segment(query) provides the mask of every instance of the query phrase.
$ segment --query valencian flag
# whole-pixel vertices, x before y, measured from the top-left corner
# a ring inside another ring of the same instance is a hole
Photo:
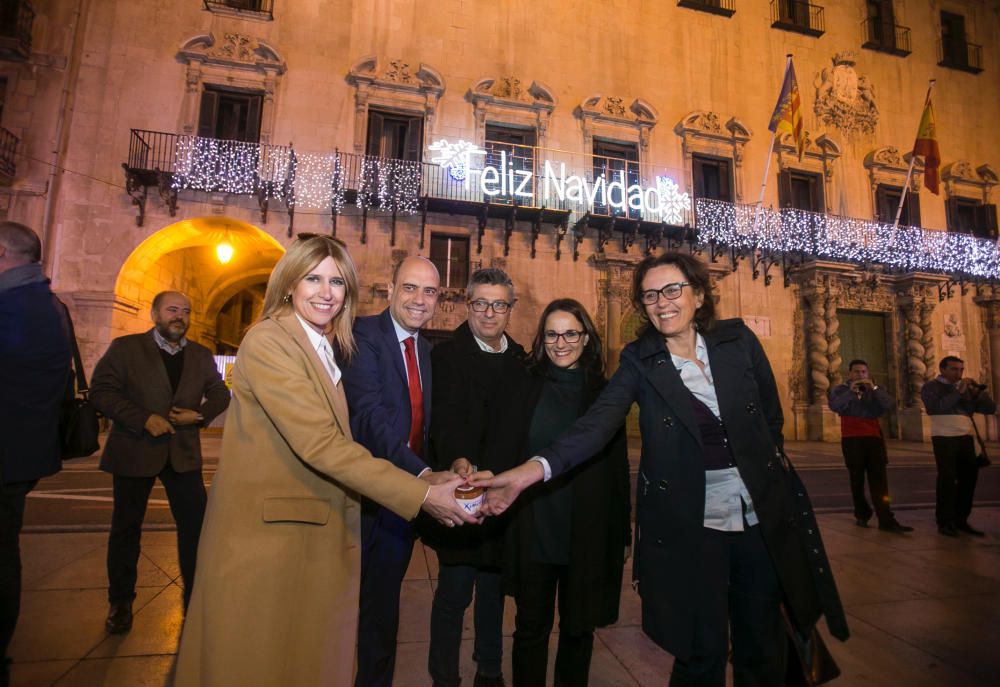
[[[794,138],[799,160],[801,160],[805,145],[805,139],[803,131],[801,111],[801,100],[792,62],[789,55],[782,87],[768,127],[774,134],[779,131],[788,133]]]
[[[912,154],[922,156],[924,161],[924,185],[932,193],[939,196],[939,181],[940,153],[936,133],[936,124],[929,92],[920,122]]]

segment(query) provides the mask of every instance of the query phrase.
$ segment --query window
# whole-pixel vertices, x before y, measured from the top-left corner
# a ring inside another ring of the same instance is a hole
[[[902,187],[888,186],[880,183],[876,189],[876,205],[875,212],[877,221],[890,224],[894,222],[902,191]],[[908,191],[900,216],[899,226],[921,226],[919,207],[919,195]]]
[[[946,215],[948,230],[954,232],[968,233],[978,238],[995,240],[997,236],[997,217],[996,206],[992,204],[984,204],[977,199],[958,197],[951,197],[946,200]]]
[[[263,94],[258,92],[241,91],[225,89],[212,86],[206,86],[202,96],[198,130],[199,137],[250,142],[260,142],[261,113]]]
[[[261,18],[273,19],[273,0],[204,0],[205,8],[211,11],[218,11],[236,13],[248,13],[256,15],[261,15]]]
[[[620,172],[624,172],[626,189],[622,189],[623,198],[627,188],[632,185],[640,183],[640,175],[637,144],[613,142],[595,138],[593,142],[594,168],[594,180],[603,175],[609,185],[613,182],[620,181]],[[618,208],[611,209],[608,204],[595,203],[593,206],[595,214],[604,214],[625,215],[623,211]],[[635,219],[641,219],[641,214],[640,210],[629,209],[628,217]],[[615,197],[616,202],[620,199]]]
[[[368,124],[366,148],[366,154],[381,157],[419,162],[421,158],[423,125],[423,117],[385,111],[370,109],[368,115]]]
[[[503,160],[509,169],[532,172],[531,181],[534,185],[534,162],[536,139],[535,130],[488,124],[485,130],[485,138],[484,147],[487,151],[485,164],[499,169]],[[516,199],[520,205],[528,198],[521,196],[515,197],[512,193],[505,196],[497,195],[489,197],[491,202],[512,202]],[[534,192],[534,188],[526,188],[523,192]]]
[[[813,36],[821,36],[825,31],[825,23],[824,10],[822,6],[812,4],[804,0],[771,0],[771,9],[772,27]]]
[[[976,73],[982,70],[981,46],[968,41],[966,27],[966,20],[964,16],[942,10],[940,14],[941,28],[940,54],[941,59],[938,65]]]
[[[708,12],[728,17],[732,16],[735,12],[735,0],[678,0],[677,6]]]
[[[796,170],[786,170],[779,173],[779,203],[781,208],[791,208],[820,213],[824,213],[823,183],[820,175]]]
[[[727,159],[723,159],[698,155],[692,155],[692,173],[694,193],[696,198],[705,198],[729,202],[733,202],[731,162]]]
[[[463,289],[467,286],[469,277],[469,237],[463,237],[432,233],[430,243],[430,260],[438,269],[441,279],[441,288]]]

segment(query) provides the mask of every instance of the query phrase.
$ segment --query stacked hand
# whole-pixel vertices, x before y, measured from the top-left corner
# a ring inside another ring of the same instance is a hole
[[[455,489],[468,481],[464,477],[450,472],[427,472],[420,478],[431,483],[426,498],[421,508],[443,525],[452,527],[466,523],[477,524],[482,520],[465,512],[455,498]]]
[[[485,477],[486,472],[473,474],[468,481],[471,486],[488,488],[480,514],[488,516],[498,516],[507,510],[523,490],[544,478],[544,471],[542,465],[536,461],[527,461],[519,466],[495,476]]]

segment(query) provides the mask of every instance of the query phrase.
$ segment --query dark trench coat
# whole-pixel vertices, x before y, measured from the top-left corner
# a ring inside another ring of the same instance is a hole
[[[588,412],[559,440],[539,454],[547,459],[556,475],[585,460],[607,442],[625,418],[633,401],[639,404],[642,451],[637,488],[635,561],[632,574],[642,600],[643,631],[659,645],[683,661],[691,657],[695,612],[705,593],[698,565],[704,530],[705,469],[702,460],[701,440],[689,396],[660,335],[652,327],[622,351],[619,368]],[[844,641],[849,636],[846,620],[812,512],[796,505],[797,493],[780,457],[783,418],[773,373],[758,339],[741,320],[726,320],[703,332],[720,409],[736,464],[750,494],[783,591],[784,602],[795,625],[804,636],[823,614],[832,635]]]

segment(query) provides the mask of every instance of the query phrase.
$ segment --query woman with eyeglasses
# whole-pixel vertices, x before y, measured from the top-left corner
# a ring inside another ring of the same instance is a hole
[[[630,539],[629,465],[623,425],[608,445],[599,450],[595,458],[579,468],[530,489],[514,507],[508,531],[504,559],[504,589],[515,598],[517,608],[512,657],[514,687],[545,686],[549,640],[558,599],[559,629],[554,685],[585,686],[588,680],[595,628],[617,622],[626,547]],[[576,300],[560,299],[549,303],[540,317],[529,363],[531,378],[527,400],[530,413],[525,439],[528,456],[557,440],[592,403],[606,383],[601,341],[587,310]]]
[[[211,489],[198,555],[199,565],[179,651],[175,682],[179,685],[353,685],[360,578],[360,493],[409,520],[422,509],[447,526],[476,522],[455,503],[454,490],[463,481],[459,477],[435,486],[377,458],[352,440],[337,358],[349,359],[354,351],[351,324],[358,302],[357,276],[352,260],[341,243],[323,235],[295,240],[275,267],[268,282],[262,316],[242,340],[232,376],[233,399],[226,419],[221,458]]]
[[[544,480],[548,482],[583,464],[616,433],[633,403],[639,404],[642,449],[636,494],[636,537],[633,582],[641,596],[643,632],[676,658],[669,682],[673,686],[724,687],[730,644],[735,687],[785,685],[787,643],[781,605],[798,634],[806,638],[824,613],[831,633],[842,640],[849,636],[845,618],[814,520],[796,503],[781,451],[783,418],[774,375],[759,340],[741,320],[716,321],[709,274],[703,262],[689,255],[671,252],[645,259],[635,270],[632,299],[645,324],[637,339],[622,351],[619,367],[599,397],[567,433],[525,463],[494,478],[476,481],[489,488],[484,513],[502,513],[526,486]]]

